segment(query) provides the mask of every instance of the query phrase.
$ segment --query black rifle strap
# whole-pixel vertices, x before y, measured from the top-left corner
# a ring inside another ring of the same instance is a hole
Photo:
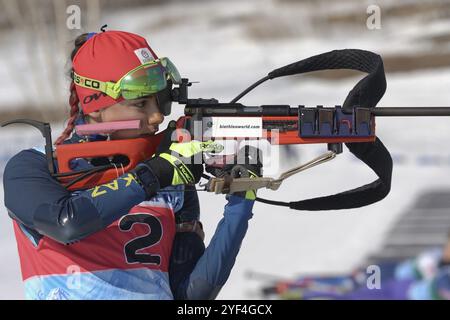
[[[386,83],[383,64],[381,57],[373,52],[351,49],[336,50],[305,59],[269,73],[270,78],[293,74],[304,73],[321,70],[336,69],[346,69],[357,70],[368,73],[349,93],[343,105],[343,111],[353,112],[354,107],[374,108],[384,94],[386,87]],[[281,202],[257,198],[257,201],[280,206],[287,206],[292,209],[313,211],[324,210],[332,210],[356,208],[368,205],[381,200],[389,193],[391,185],[392,169],[392,159],[389,152],[378,137],[374,142],[352,143],[346,143],[347,148],[357,157],[371,168],[378,176],[377,180],[363,186],[333,195],[292,202]]]

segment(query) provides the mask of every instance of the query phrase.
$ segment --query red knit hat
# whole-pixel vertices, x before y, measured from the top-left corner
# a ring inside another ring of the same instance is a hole
[[[116,82],[128,72],[138,66],[142,64],[158,58],[144,38],[136,34],[120,31],[106,31],[94,35],[83,44],[78,51],[73,60],[73,68],[74,72],[84,77],[102,81],[107,81]],[[76,85],[76,91],[79,98],[82,110],[86,114],[108,107],[123,100],[123,98],[114,99],[101,92]]]

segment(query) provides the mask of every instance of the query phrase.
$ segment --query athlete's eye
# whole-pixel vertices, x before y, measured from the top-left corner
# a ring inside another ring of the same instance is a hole
[[[146,101],[142,101],[138,103],[135,103],[134,106],[140,108],[141,108],[145,107],[146,103]]]

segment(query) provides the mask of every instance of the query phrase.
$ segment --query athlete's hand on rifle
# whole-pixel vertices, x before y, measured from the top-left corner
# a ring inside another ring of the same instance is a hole
[[[222,146],[212,141],[203,142],[194,140],[186,143],[171,143],[167,149],[157,154],[152,158],[146,162],[158,176],[162,187],[169,185],[190,184],[198,183],[203,172],[203,152],[220,152]]]
[[[217,177],[223,177],[227,175],[231,176],[233,178],[253,178],[262,176],[262,154],[260,149],[247,145],[240,149],[234,157],[232,164],[227,164],[221,168],[206,166],[206,171]],[[249,200],[256,200],[256,190],[248,190],[243,192],[237,192],[233,194]]]
[[[223,150],[223,146],[213,141],[208,141],[204,142],[193,140],[189,142],[182,143],[172,142],[171,137],[173,130],[167,130],[163,139],[154,156],[138,165],[133,172],[146,191],[147,195],[150,197],[158,190],[171,185],[192,184],[198,183],[201,178],[203,171],[203,152],[219,152]]]

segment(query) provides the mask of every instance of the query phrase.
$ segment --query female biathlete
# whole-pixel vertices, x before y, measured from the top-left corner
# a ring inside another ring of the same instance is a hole
[[[43,148],[24,149],[8,161],[4,174],[4,193],[5,205],[13,222],[19,253],[26,298],[36,299],[214,299],[229,276],[248,226],[255,197],[254,191],[227,196],[228,202],[224,209],[224,214],[206,250],[203,241],[203,232],[199,218],[199,201],[193,185],[198,182],[204,169],[202,164],[193,164],[188,161],[204,150],[214,150],[215,143],[193,141],[184,143],[162,143],[156,156],[142,162],[131,171],[120,176],[116,180],[89,190],[69,191],[50,175]],[[157,57],[144,38],[135,34],[119,31],[83,34],[75,40],[75,47],[71,56],[73,81],[70,87],[70,116],[67,126],[55,144],[124,139],[156,134],[164,118],[170,111],[170,90],[173,83],[179,81],[179,74],[169,59]],[[95,124],[122,120],[140,120],[143,125],[138,129],[117,131],[107,136],[101,135],[80,136],[72,131],[79,124]],[[73,170],[104,164],[105,158],[94,158],[89,161],[82,159],[73,160],[71,164]],[[259,164],[247,167],[254,176],[259,175],[261,168]],[[92,80],[99,84],[96,89],[92,88]]]

